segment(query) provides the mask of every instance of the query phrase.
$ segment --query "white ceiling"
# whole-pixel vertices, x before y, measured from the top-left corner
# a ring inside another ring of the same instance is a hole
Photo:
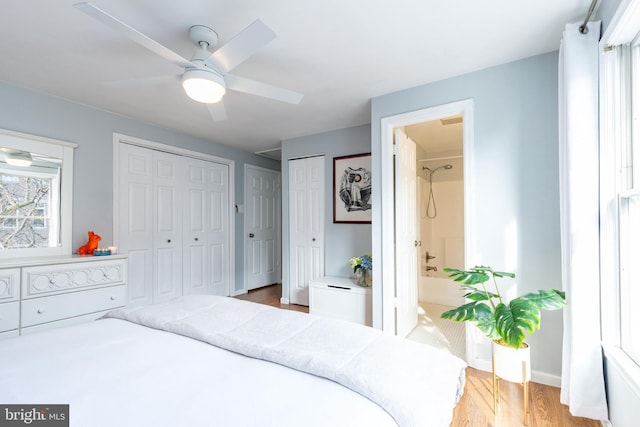
[[[125,87],[106,83],[126,79],[179,74],[182,70],[72,7],[79,0],[4,0],[0,5],[0,81],[31,89],[249,151],[257,151],[278,147],[281,140],[370,122],[370,98],[557,49],[564,24],[583,20],[592,0],[195,0],[92,0],[94,4],[181,55],[189,57],[195,50],[187,35],[188,27],[201,23],[216,29],[222,44],[259,17],[279,36],[255,55],[234,69],[232,73],[304,93],[300,105],[292,105],[228,90],[224,100],[229,120],[213,123],[205,106],[187,98],[178,80],[159,82],[153,85],[134,84]]]

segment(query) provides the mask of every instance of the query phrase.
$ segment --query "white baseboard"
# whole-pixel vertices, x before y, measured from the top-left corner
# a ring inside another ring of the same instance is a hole
[[[280,302],[282,304],[290,304],[289,299],[290,298],[281,297]]]
[[[557,375],[550,374],[545,372],[532,370],[531,375],[531,381],[537,383],[555,387],[560,387],[561,383],[561,377]],[[492,366],[491,361],[482,359],[477,359],[468,365],[472,366],[470,367],[488,372],[492,372]]]
[[[243,290],[235,290],[232,294],[233,297],[240,295],[248,293],[249,292],[245,289],[241,289]]]
[[[613,424],[608,420],[601,420],[601,423],[603,427],[613,427]]]

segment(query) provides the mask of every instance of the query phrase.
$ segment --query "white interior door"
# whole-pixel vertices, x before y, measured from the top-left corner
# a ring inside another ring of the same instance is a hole
[[[279,172],[253,166],[246,164],[245,169],[245,281],[247,290],[254,289],[279,282],[281,278],[280,221],[280,176]]]
[[[212,162],[208,162],[206,171],[208,176],[207,185],[209,212],[207,229],[208,237],[207,241],[209,246],[208,257],[208,263],[210,267],[210,275],[207,287],[209,294],[225,296],[229,296],[231,292],[231,241],[232,235],[230,213],[230,169],[228,165]]]
[[[207,286],[210,275],[210,266],[208,262],[208,235],[207,230],[209,211],[207,184],[208,180],[207,162],[197,159],[185,158],[185,187],[183,191],[184,198],[183,229],[184,242],[183,247],[183,294],[204,294],[208,291]]]
[[[120,252],[128,254],[128,300],[130,304],[152,304],[153,272],[153,194],[152,151],[128,144],[119,144],[119,190],[118,199],[120,208],[117,213],[119,226],[119,236],[118,243]]]
[[[181,193],[183,186],[183,179],[181,174],[183,158],[172,154],[157,151],[153,151],[154,196],[153,201],[153,223],[155,228],[153,238],[154,264],[153,285],[153,302],[162,302],[182,295],[182,213],[183,209]]]
[[[117,201],[117,231],[119,250],[129,255],[129,304],[136,305],[164,301],[183,294],[202,293],[228,296],[231,292],[233,277],[233,243],[231,239],[232,221],[230,207],[232,203],[232,163],[191,157],[183,154],[160,151],[159,144],[151,143],[150,147],[118,142],[118,178],[115,197]]]
[[[417,193],[416,188],[416,144],[400,129],[395,129],[395,144],[396,148],[395,165],[396,173],[395,196],[396,275],[395,280],[396,302],[396,335],[407,336],[416,327],[418,320],[417,311],[418,307],[417,288],[417,244],[419,239],[417,227],[416,204]]]
[[[324,270],[324,156],[318,156],[301,159],[289,160],[289,223],[290,245],[289,298],[291,303],[303,305],[308,305],[308,281],[324,276]]]

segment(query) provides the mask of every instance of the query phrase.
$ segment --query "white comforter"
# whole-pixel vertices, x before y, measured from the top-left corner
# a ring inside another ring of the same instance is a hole
[[[389,427],[397,425],[389,413],[362,395],[327,379],[216,347],[193,339],[113,318],[0,341],[0,404],[70,404],[71,427],[206,427],[291,427],[358,426]],[[416,411],[415,426],[448,426],[459,389],[452,366],[462,369],[463,363],[444,354],[425,352],[416,366],[416,360],[403,360],[399,351],[394,351],[354,359],[348,363],[359,374],[349,381],[342,374],[335,380],[354,388],[371,389],[372,396],[380,393],[383,400],[392,395],[418,394],[408,397],[407,405],[414,405]],[[266,320],[280,309],[259,310],[242,325],[232,323],[252,311],[254,304],[241,302],[209,313],[216,319],[208,336],[228,340],[234,351],[259,354],[258,345],[245,347],[241,342],[246,338],[256,343],[276,344],[268,329],[292,331],[318,330],[317,338],[297,334],[282,342],[283,346],[274,349],[302,369],[326,370],[326,360],[344,360],[353,350],[347,350],[350,341],[360,342],[352,325],[367,337],[380,334],[365,327],[332,321],[339,331],[322,328],[323,319],[286,311],[273,327],[267,327]],[[182,314],[168,314],[174,321],[204,302],[213,300],[199,296],[185,299],[178,304]],[[187,331],[192,325],[185,316],[179,323]],[[325,340],[327,344],[321,354],[312,349]],[[415,378],[425,383],[417,390],[411,383]],[[117,316],[143,312],[136,310],[112,313]],[[210,321],[204,309],[194,316]],[[338,345],[328,344],[334,334],[339,336]],[[371,342],[370,351],[387,340]],[[298,349],[306,355],[301,359],[292,355]],[[165,310],[167,306],[150,306],[151,310]],[[389,384],[387,391],[377,389],[384,383]],[[238,329],[236,339],[229,333],[231,329]],[[398,408],[386,407],[389,412],[396,412]],[[372,374],[364,374],[366,365]]]
[[[164,304],[111,311],[107,316],[131,321],[143,325],[191,337],[250,357],[269,361],[335,381],[365,396],[385,409],[402,427],[425,426],[446,426],[450,424],[453,407],[462,393],[464,362],[444,351],[385,334],[377,330],[350,323],[323,318],[228,298],[198,295],[185,297]]]
[[[0,341],[0,404],[70,404],[70,427],[345,427],[358,426],[397,427],[392,417],[377,405],[364,397],[334,382],[275,364],[237,354],[186,337],[149,328],[118,319],[105,319],[93,322]]]

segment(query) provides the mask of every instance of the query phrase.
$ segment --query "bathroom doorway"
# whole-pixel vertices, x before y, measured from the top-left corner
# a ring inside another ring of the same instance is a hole
[[[440,314],[462,303],[463,295],[458,286],[453,285],[443,268],[447,267],[464,269],[464,181],[463,114],[450,116],[404,126],[403,131],[416,145],[416,196],[418,243],[417,270],[418,304],[418,324],[407,338],[447,348],[455,355],[465,359],[465,329],[463,324],[442,320]]]
[[[406,129],[408,134],[412,134],[412,126],[428,122],[439,122],[440,126],[456,126],[462,129],[462,149],[458,148],[416,150],[416,180],[421,191],[416,191],[415,209],[418,216],[434,216],[429,223],[420,226],[428,236],[416,235],[416,242],[418,246],[415,257],[418,274],[418,299],[424,301],[429,305],[450,306],[459,305],[463,300],[462,296],[442,271],[444,267],[463,267],[474,262],[475,232],[473,225],[474,216],[473,181],[474,172],[473,137],[473,100],[466,100],[387,117],[381,120],[382,152],[381,156],[382,168],[381,184],[383,193],[391,193],[396,178],[393,135],[395,129]],[[458,326],[462,328],[462,350],[457,351],[467,362],[475,360],[475,341],[473,331],[465,325],[449,321],[440,321],[439,313],[434,313],[428,306],[420,308],[416,314],[419,324],[412,338],[421,339],[422,332],[426,332],[433,345],[446,341],[445,328]],[[386,264],[381,274],[383,283],[393,283],[395,286],[382,286],[382,328],[393,332],[398,317],[396,301],[397,290],[405,284],[397,279],[397,267],[395,263]],[[394,246],[383,243],[393,240],[396,228],[405,218],[393,212],[394,206],[382,204],[382,243],[380,256],[384,259],[398,259]],[[462,233],[437,229],[448,221],[462,226]],[[457,188],[457,199],[451,200],[446,199],[447,186]],[[426,249],[435,257],[426,262]],[[457,206],[454,212],[446,212],[452,209],[450,205]],[[441,119],[451,124],[443,125]],[[417,200],[420,194],[423,200]]]

